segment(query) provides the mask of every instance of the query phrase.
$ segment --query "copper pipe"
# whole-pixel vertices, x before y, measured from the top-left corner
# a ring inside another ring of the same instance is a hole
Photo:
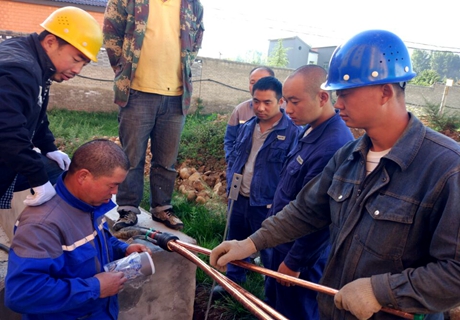
[[[186,249],[181,244],[171,241],[167,243],[169,249],[180,254],[198,266],[207,274],[219,283],[228,292],[247,309],[259,319],[266,320],[276,319],[277,320],[288,320],[286,318],[268,306],[265,305],[262,311],[261,305],[265,304],[254,296],[236,284],[216,270],[212,268],[205,263],[197,256]]]
[[[268,269],[249,263],[245,261],[232,261],[231,263],[249,270],[257,272],[264,275],[269,276],[276,279],[285,281],[306,288],[329,295],[334,296],[338,291],[338,290],[321,285],[297,278],[287,275]],[[203,254],[210,256],[211,250],[195,245],[176,240],[175,242],[180,245],[192,251]],[[407,319],[414,319],[414,314],[408,313],[398,310],[385,307],[382,307],[381,311],[388,313]]]
[[[210,268],[216,277],[220,277],[223,281],[227,281],[231,286],[240,292],[255,304],[261,309],[273,317],[273,319],[288,320],[288,319],[266,304],[249,292],[230,279],[225,276],[215,269],[211,268]]]

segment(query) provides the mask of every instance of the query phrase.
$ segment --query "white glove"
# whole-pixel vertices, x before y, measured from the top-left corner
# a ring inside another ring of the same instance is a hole
[[[59,150],[56,151],[50,152],[49,151],[46,155],[48,158],[56,162],[62,170],[68,170],[69,166],[71,161],[67,154]]]
[[[347,284],[337,292],[334,298],[335,305],[339,309],[344,309],[350,312],[360,320],[369,319],[375,313],[379,311],[382,307],[379,303],[374,295],[370,278],[360,278]]]
[[[51,199],[56,193],[55,189],[54,188],[49,181],[43,185],[36,187],[32,188],[34,192],[34,194],[28,195],[24,201],[24,204],[28,206],[37,206],[42,204]]]
[[[240,241],[233,240],[229,241],[225,241],[211,251],[210,258],[210,264],[222,272],[226,271],[227,264],[231,261],[240,260],[249,257],[252,253],[258,252],[253,242],[248,237],[247,239]]]

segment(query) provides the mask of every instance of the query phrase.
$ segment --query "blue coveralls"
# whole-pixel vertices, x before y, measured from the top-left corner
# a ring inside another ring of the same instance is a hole
[[[294,150],[289,154],[281,174],[281,178],[275,193],[272,207],[269,211],[269,216],[274,215],[293,199],[306,183],[321,172],[335,152],[345,144],[354,139],[350,131],[337,113],[332,117],[317,127],[305,137],[302,136],[309,127],[308,125],[299,137],[299,140]],[[318,284],[330,251],[329,240],[329,228],[325,229],[303,237],[293,242],[283,244],[273,248],[263,250],[262,258],[265,267],[277,271],[283,261],[292,270],[301,272],[299,278]],[[319,319],[316,297],[316,292],[299,286],[283,286],[270,277],[265,277],[265,290],[266,302],[289,319]]]
[[[228,234],[227,239],[243,240],[260,228],[262,221],[266,218],[268,211],[268,207],[272,202],[275,190],[278,183],[282,167],[288,154],[295,146],[299,128],[289,118],[282,109],[283,116],[268,135],[257,155],[254,166],[254,173],[250,187],[250,197],[245,197],[240,194],[234,203],[233,208],[229,222]],[[253,135],[258,119],[257,117],[253,117],[242,126],[239,133],[233,149],[229,156],[227,173],[228,185],[229,190],[234,173],[242,173],[251,151]],[[240,284],[246,280],[246,275],[244,269],[232,265],[228,265],[227,270],[227,277]]]

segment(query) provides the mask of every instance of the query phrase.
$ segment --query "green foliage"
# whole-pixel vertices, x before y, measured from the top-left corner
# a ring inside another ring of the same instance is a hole
[[[203,205],[193,204],[187,201],[185,196],[175,193],[173,199],[173,208],[184,224],[183,232],[196,240],[198,245],[205,248],[211,249],[217,246],[223,241],[223,237],[226,221],[226,207],[224,203],[219,207],[212,210]],[[197,284],[212,284],[212,279],[199,268],[197,269],[196,280]],[[198,256],[209,265],[209,257],[201,254]]]
[[[460,56],[451,52],[434,51],[430,51],[415,49],[411,57],[414,69],[418,74],[415,79],[421,77],[425,79],[418,81],[421,83],[416,83],[414,84],[427,85],[434,80],[433,75],[437,74],[439,78],[435,81],[443,80],[448,78],[458,80],[460,79]],[[427,73],[424,73],[430,71],[431,75],[427,77]]]
[[[184,195],[175,194],[173,198],[173,203],[175,211],[177,211],[181,219],[184,223],[184,227],[183,232],[195,239],[202,247],[206,242],[209,246],[206,248],[212,248],[222,241],[223,233],[225,228],[226,218],[226,206],[223,202],[219,207],[213,206],[212,210],[204,205],[189,203]]]
[[[227,121],[220,120],[216,114],[206,115],[201,115],[196,113],[191,115],[187,116],[184,128],[182,134],[179,149],[178,162],[180,163],[187,159],[196,159],[204,163],[209,160],[219,160],[224,159],[223,142]]]
[[[267,59],[262,55],[264,54],[260,51],[252,50],[247,50],[244,56],[238,55],[235,60],[235,61],[249,63],[259,65],[266,65],[267,63]]]
[[[91,112],[73,111],[58,109],[54,109],[47,112],[50,124],[49,126],[55,137],[57,147],[63,149],[71,156],[78,147],[84,143],[96,137],[109,137],[118,136],[118,130],[117,113]]]
[[[437,131],[444,132],[449,130],[454,131],[460,129],[460,115],[452,111],[445,107],[442,115],[439,115],[439,110],[440,106],[436,104],[431,103],[427,103],[424,109],[425,116],[425,120],[428,121],[429,125],[432,129]]]
[[[279,67],[287,67],[289,63],[288,57],[286,52],[292,48],[284,48],[283,43],[281,39],[279,39],[276,46],[270,54],[268,58],[268,66]]]
[[[442,52],[436,51],[432,53],[431,65],[431,69],[436,71],[443,79],[447,78],[459,80],[460,76],[460,56],[451,52]]]
[[[204,99],[198,98],[196,100],[196,110],[194,111],[194,115],[198,115],[201,114],[204,109],[203,100]]]
[[[249,320],[253,320],[258,319],[242,306],[241,303],[229,296],[221,300],[216,302],[216,306],[223,306],[227,310],[222,313],[226,320],[227,319],[240,320],[240,319]],[[245,289],[261,300],[264,301],[264,279],[262,275],[254,272],[249,271],[247,274],[247,281],[241,285]]]
[[[411,59],[413,64],[413,68],[415,72],[420,73],[425,70],[429,70],[431,68],[430,63],[430,54],[429,52],[425,50],[415,49],[411,56]]]
[[[415,78],[411,80],[411,84],[419,85],[424,86],[430,86],[438,82],[441,78],[437,72],[433,70],[423,70],[422,72],[418,73],[416,77]]]

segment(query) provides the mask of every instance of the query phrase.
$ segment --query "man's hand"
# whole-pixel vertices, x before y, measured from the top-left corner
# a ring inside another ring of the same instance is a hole
[[[374,296],[370,278],[361,278],[351,282],[346,285],[335,295],[334,300],[335,304],[338,309],[344,309],[350,312],[360,320],[369,319],[375,313],[379,311],[382,307]]]
[[[246,258],[257,251],[257,250],[253,242],[248,237],[247,239],[240,241],[233,240],[229,241],[225,241],[211,251],[210,258],[210,264],[222,272],[226,271],[227,264],[231,261],[240,260]]]
[[[58,151],[48,152],[45,156],[54,161],[55,161],[62,170],[68,170],[69,166],[71,161],[67,154],[61,151],[57,150]]]
[[[278,272],[284,274],[294,277],[298,278],[300,274],[300,272],[297,272],[290,269],[283,261],[280,265],[278,269]],[[292,283],[278,279],[277,282],[284,286],[290,287],[291,286],[295,286]]]
[[[151,255],[152,253],[150,249],[146,246],[142,244],[137,243],[133,243],[128,246],[125,253],[125,256],[127,256],[134,252],[142,253],[143,252],[147,252]]]
[[[54,188],[49,181],[43,185],[32,188],[34,192],[34,194],[28,195],[24,201],[25,206],[37,206],[42,204],[51,199],[56,193],[55,189]]]
[[[115,295],[123,288],[123,284],[127,281],[127,279],[122,272],[103,272],[95,275],[95,277],[99,280],[100,286],[100,294],[99,298],[104,298]]]

